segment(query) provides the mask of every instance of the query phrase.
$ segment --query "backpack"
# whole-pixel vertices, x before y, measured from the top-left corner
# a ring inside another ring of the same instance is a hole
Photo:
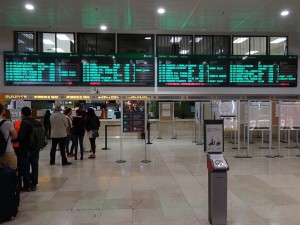
[[[29,123],[32,125],[33,129],[31,133],[30,132],[29,141],[29,148],[35,151],[39,151],[43,149],[46,145],[47,144],[45,141],[45,131],[42,125],[39,121],[35,120]]]
[[[9,134],[7,138],[7,140],[5,137],[2,131],[1,130],[1,129],[0,130],[0,156],[4,154],[6,151],[7,145],[9,138]],[[6,120],[2,120],[0,123],[0,128],[1,128],[2,125]]]

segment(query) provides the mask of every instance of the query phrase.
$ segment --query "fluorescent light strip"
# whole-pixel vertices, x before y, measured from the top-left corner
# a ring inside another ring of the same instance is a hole
[[[238,44],[236,43],[241,43],[249,39],[249,38],[244,37],[242,38],[238,38],[233,41],[233,43]]]
[[[51,44],[52,45],[56,44],[54,42],[49,39],[43,39],[43,43],[45,44],[49,44],[50,45]]]
[[[270,42],[270,44],[275,44],[286,41],[286,38],[278,38]]]
[[[170,41],[172,43],[179,43],[181,41],[182,37],[174,37],[176,38],[172,37]]]
[[[186,54],[189,53],[189,50],[182,50],[178,53],[182,54]]]
[[[199,43],[202,39],[202,37],[196,37],[195,40],[196,43]]]
[[[56,34],[57,39],[62,40],[71,40],[64,34]]]
[[[245,55],[249,55],[250,52],[250,56],[251,55],[258,53],[260,51],[252,51],[245,53]]]

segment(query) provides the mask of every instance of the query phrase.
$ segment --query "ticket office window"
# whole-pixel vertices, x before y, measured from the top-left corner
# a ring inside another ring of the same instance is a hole
[[[35,50],[35,45],[34,47],[35,39],[34,32],[22,31],[15,31],[14,34],[14,51],[17,52],[34,52]]]
[[[88,33],[78,33],[77,38],[77,52],[80,53],[97,53],[108,54],[112,54],[116,53],[115,48],[115,34],[108,34]]]
[[[62,53],[70,53],[75,52],[75,46],[74,33],[45,33],[39,32],[38,35],[38,48],[39,52],[43,52]]]

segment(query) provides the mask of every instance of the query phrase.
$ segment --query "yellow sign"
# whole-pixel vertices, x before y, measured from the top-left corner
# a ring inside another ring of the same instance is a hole
[[[6,101],[5,102],[6,98],[5,100],[5,95],[0,95],[0,103],[3,105],[5,105]]]
[[[26,99],[29,97],[26,95],[5,95],[5,98],[8,99]]]
[[[114,99],[112,100],[116,99],[120,99],[120,96],[97,96],[97,99],[105,99],[103,100],[108,99]]]
[[[151,97],[149,96],[138,96],[132,95],[134,96],[127,96],[126,99],[151,99]]]
[[[32,97],[35,99],[59,99],[59,96],[55,96],[41,95],[36,95]]]
[[[73,99],[82,100],[85,99],[83,100],[90,99],[90,96],[84,95],[69,95],[71,96],[66,96],[66,99]]]

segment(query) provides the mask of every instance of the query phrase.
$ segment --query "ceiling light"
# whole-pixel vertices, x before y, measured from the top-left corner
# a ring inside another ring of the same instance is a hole
[[[281,16],[285,16],[289,15],[289,11],[287,10],[285,10],[281,12]]]
[[[181,41],[182,37],[172,37],[170,41],[171,43],[175,43],[173,42],[178,43]]]
[[[56,34],[57,39],[62,40],[71,40],[66,36],[68,35],[62,34]]]
[[[54,45],[55,44],[52,40],[48,39],[43,39],[43,43],[46,44],[51,45],[49,44]]]
[[[245,37],[241,37],[243,38],[238,38],[233,41],[233,43],[237,44],[235,43],[241,43],[249,39]]]
[[[270,42],[272,44],[276,44],[287,40],[286,39],[285,37],[281,37],[283,38],[278,38]]]
[[[182,54],[186,54],[189,53],[189,50],[182,50],[178,53]]]
[[[151,37],[145,37],[145,40],[151,40]]]
[[[249,55],[250,52],[250,56],[251,55],[258,53],[260,51],[252,51],[245,53],[245,55]]]
[[[160,8],[156,11],[160,14],[164,14],[165,13],[165,9],[164,8]]]
[[[33,10],[34,8],[34,6],[33,5],[28,3],[28,4],[25,5],[25,8],[28,10]]]
[[[195,40],[196,43],[199,43],[202,39],[202,37],[196,37]]]
[[[33,39],[33,34],[22,33],[22,35],[28,39]]]
[[[61,48],[54,48],[54,47],[51,49],[57,52],[63,52],[65,51]]]
[[[99,28],[104,31],[105,30],[107,30],[107,26],[103,25]]]

